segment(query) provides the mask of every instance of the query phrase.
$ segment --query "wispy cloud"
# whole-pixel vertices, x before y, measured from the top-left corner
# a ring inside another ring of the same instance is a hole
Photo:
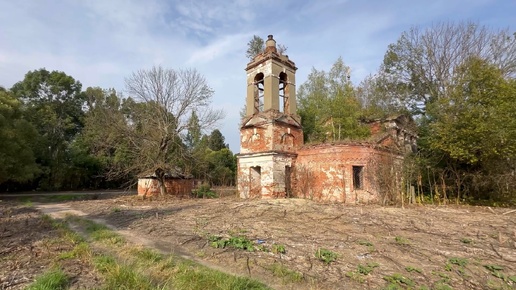
[[[299,68],[296,77],[298,87],[305,81],[311,67],[328,70],[339,55],[352,70],[352,80],[357,84],[367,75],[375,72],[382,60],[388,44],[395,42],[402,32],[414,25],[427,26],[440,21],[453,21],[470,20],[496,28],[516,29],[514,14],[516,2],[497,0],[437,0],[429,2],[402,0],[383,1],[379,0],[364,1],[336,0],[321,1],[273,0],[256,1],[252,0],[147,0],[74,1],[60,0],[23,0],[19,1],[0,1],[0,86],[9,87],[21,80],[26,72],[44,67],[50,70],[61,70],[79,80],[86,86],[124,88],[124,79],[130,72],[157,64],[172,68],[195,67],[206,76],[209,83],[215,90],[214,103],[228,112],[221,129],[233,151],[238,151],[238,113],[243,104],[246,92],[244,67],[248,61],[245,57],[246,44],[253,34],[263,36],[274,34],[277,42],[288,46],[287,53]]]

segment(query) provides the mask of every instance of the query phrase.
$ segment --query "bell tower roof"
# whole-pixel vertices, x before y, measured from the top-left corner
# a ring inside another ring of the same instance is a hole
[[[273,37],[273,35],[268,35],[268,39],[266,40],[266,44],[264,52],[258,54],[247,64],[246,71],[248,71],[265,62],[268,60],[272,60],[279,63],[283,66],[287,67],[296,72],[297,68],[294,62],[289,59],[288,55],[284,55],[278,51],[276,45],[276,41]]]

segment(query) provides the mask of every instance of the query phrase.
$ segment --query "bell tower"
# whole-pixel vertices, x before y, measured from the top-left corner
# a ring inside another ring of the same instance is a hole
[[[295,75],[297,69],[294,62],[289,60],[288,56],[278,52],[273,36],[269,34],[264,52],[257,55],[246,66],[247,80],[246,113],[240,128],[240,152],[238,156],[238,190],[242,198],[269,198],[290,196],[292,179],[291,172],[297,156],[296,150],[303,144],[303,135],[300,118],[296,113]]]

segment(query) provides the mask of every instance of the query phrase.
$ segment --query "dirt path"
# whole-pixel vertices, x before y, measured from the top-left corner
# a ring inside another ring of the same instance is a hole
[[[192,255],[184,248],[178,245],[160,238],[149,238],[136,231],[121,229],[109,223],[106,219],[98,218],[92,218],[86,213],[80,210],[72,208],[70,203],[66,202],[61,203],[40,203],[34,204],[35,208],[44,214],[48,215],[54,219],[64,219],[66,216],[71,215],[82,217],[106,226],[125,238],[129,242],[135,245],[139,245],[156,250],[163,254],[172,254],[195,262],[207,267],[232,275],[238,274],[228,269],[201,259]]]

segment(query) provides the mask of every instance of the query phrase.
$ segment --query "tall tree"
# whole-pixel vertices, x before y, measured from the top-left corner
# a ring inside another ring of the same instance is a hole
[[[208,138],[208,148],[214,151],[218,151],[222,149],[226,148],[229,146],[225,143],[225,139],[221,132],[217,129],[214,129]]]
[[[487,162],[491,160],[516,159],[516,144],[511,140],[516,140],[516,81],[504,79],[502,71],[490,63],[477,57],[473,57],[457,68],[457,75],[454,81],[455,85],[448,96],[442,98],[433,106],[428,108],[436,120],[430,125],[431,135],[430,141],[432,148],[444,151],[452,158],[465,163],[472,164]]]
[[[301,85],[298,93],[299,97],[299,113],[302,118],[303,127],[306,141],[311,142],[321,142],[368,137],[369,133],[369,129],[360,123],[360,117],[362,113],[361,105],[354,92],[354,89],[349,78],[350,69],[346,66],[340,57],[333,65],[329,72],[319,71],[313,68],[306,82]]]
[[[185,138],[185,145],[186,145],[188,149],[192,150],[196,147],[198,146],[202,136],[201,127],[199,123],[199,120],[195,111],[192,111],[191,114],[189,121],[188,119],[187,132]]]
[[[63,72],[55,71],[50,72],[45,69],[40,69],[26,73],[24,80],[15,84],[11,90],[25,105],[26,119],[34,125],[41,137],[35,153],[38,161],[44,171],[41,186],[48,189],[59,189],[66,188],[66,176],[68,172],[69,147],[83,127],[83,97],[81,93],[81,83]]]
[[[0,180],[0,184],[6,181],[24,182],[32,179],[41,172],[36,162],[32,147],[35,145],[35,138],[37,138],[37,133],[34,127],[24,119],[21,110],[21,102],[14,97],[11,93],[0,87]]]

